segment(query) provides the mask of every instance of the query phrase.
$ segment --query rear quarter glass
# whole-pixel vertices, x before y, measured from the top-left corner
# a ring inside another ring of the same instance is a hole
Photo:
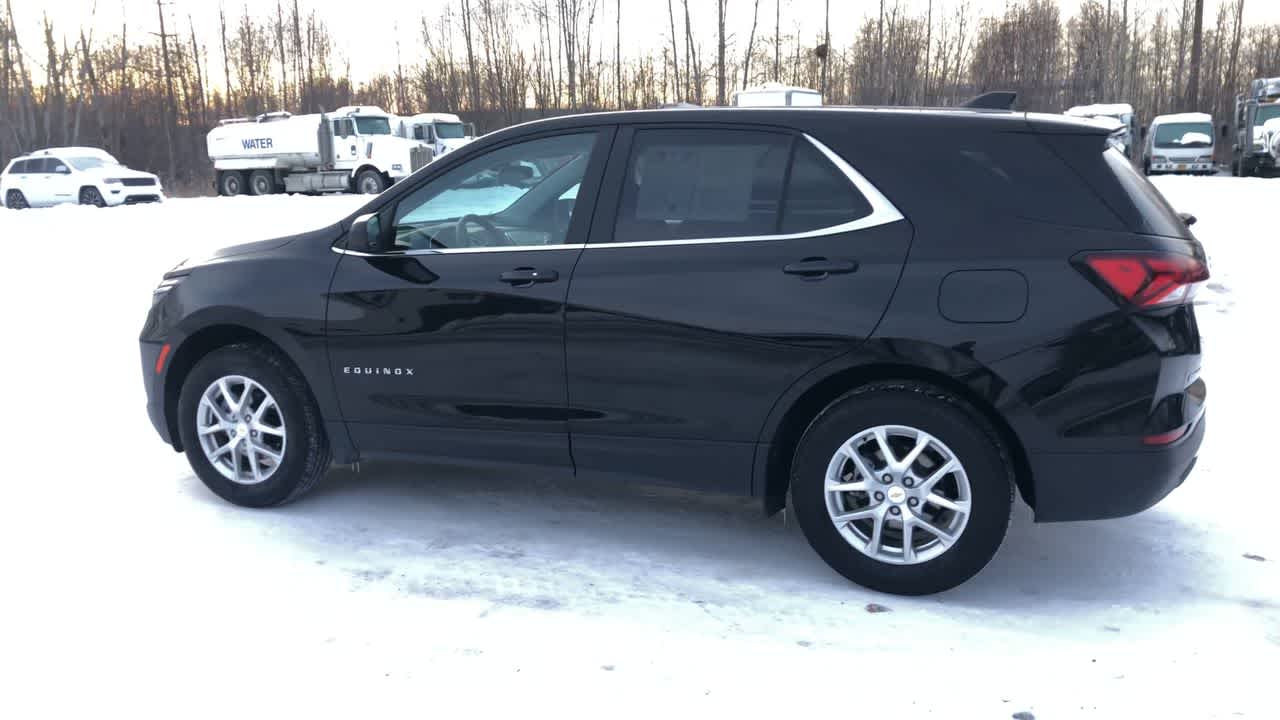
[[[1046,134],[1039,136],[1083,181],[1099,200],[1109,206],[1123,224],[1123,229],[1137,234],[1162,236],[1194,241],[1194,237],[1164,197],[1122,154],[1106,145],[1105,138],[1095,135]]]

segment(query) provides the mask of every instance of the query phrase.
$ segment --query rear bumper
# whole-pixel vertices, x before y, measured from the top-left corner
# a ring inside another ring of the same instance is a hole
[[[1205,430],[1205,418],[1202,412],[1188,433],[1175,443],[1155,449],[1126,452],[1050,452],[1032,453],[1029,459],[1035,479],[1035,518],[1037,522],[1051,522],[1116,518],[1134,514],[1154,506],[1180,485],[1192,471]]]

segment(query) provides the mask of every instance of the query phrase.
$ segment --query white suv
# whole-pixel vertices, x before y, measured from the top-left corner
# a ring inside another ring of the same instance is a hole
[[[164,197],[157,175],[130,169],[120,164],[113,156],[99,149],[84,147],[65,147],[40,150],[12,160],[0,175],[0,203],[9,208],[39,207],[65,203],[104,206],[162,201]]]

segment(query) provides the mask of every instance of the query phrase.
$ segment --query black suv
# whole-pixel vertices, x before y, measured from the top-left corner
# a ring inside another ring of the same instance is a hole
[[[1016,489],[1041,522],[1109,518],[1138,512],[1158,502],[1189,474],[1204,432],[1200,342],[1190,296],[1208,275],[1204,251],[1180,217],[1094,126],[1062,117],[972,109],[660,109],[536,121],[497,132],[432,163],[337,224],[312,232],[230,248],[169,272],[158,288],[140,340],[150,420],[214,493],[238,505],[269,507],[301,496],[335,463],[403,456],[551,468],[600,482],[656,481],[759,498],[767,514],[790,504],[809,542],[834,569],[857,583],[887,592],[917,594],[952,588],[981,570],[1003,542]]]

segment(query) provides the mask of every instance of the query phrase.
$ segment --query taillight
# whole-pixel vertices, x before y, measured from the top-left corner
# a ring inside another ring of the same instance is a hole
[[[1186,302],[1190,300],[1199,284],[1209,279],[1208,267],[1200,259],[1177,254],[1101,252],[1085,255],[1082,261],[1099,283],[1125,303],[1144,308]]]

